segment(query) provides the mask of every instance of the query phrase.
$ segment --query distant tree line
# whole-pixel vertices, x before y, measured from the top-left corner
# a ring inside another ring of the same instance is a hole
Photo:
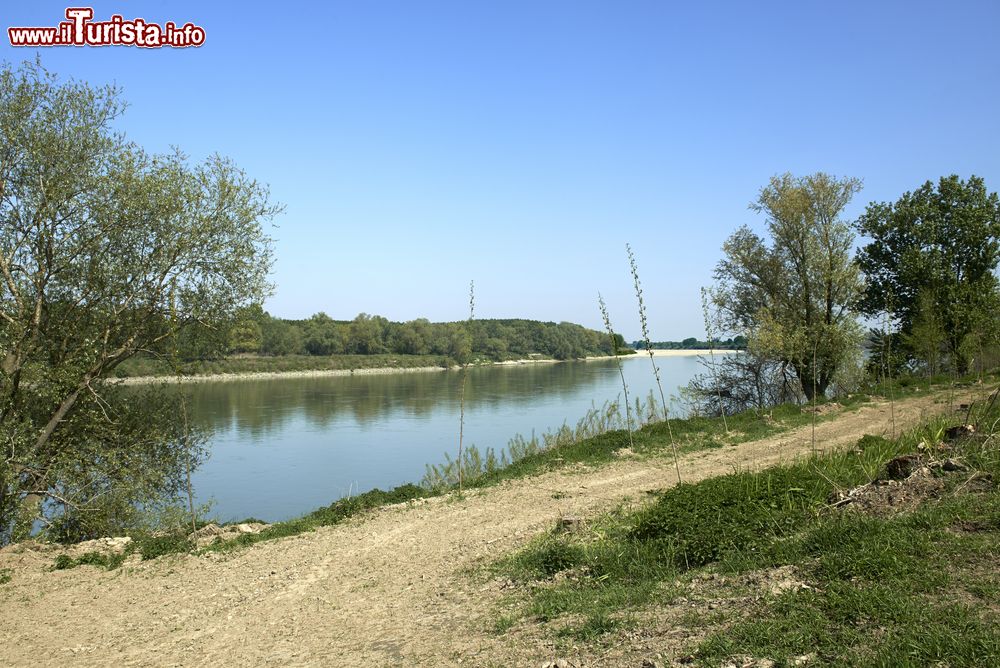
[[[669,341],[651,342],[650,346],[654,349],[679,350],[744,350],[747,345],[747,338],[741,334],[727,339],[713,339],[709,341],[700,340],[694,337],[690,337],[680,341]],[[633,348],[640,349],[645,347],[645,343],[641,341],[636,341],[631,344]]]
[[[496,361],[539,355],[561,360],[611,354],[612,348],[609,335],[568,322],[555,323],[518,319],[478,319],[473,321],[434,323],[422,318],[406,322],[393,322],[381,316],[362,313],[351,320],[335,320],[322,311],[304,320],[281,319],[270,315],[257,305],[242,310],[231,326],[228,335],[228,349],[231,354],[255,354],[272,356],[293,355],[324,356],[342,354],[371,355],[379,354],[440,355],[461,363],[477,359]],[[187,359],[197,359],[202,352],[196,344],[180,352]],[[625,341],[617,334],[619,348],[625,347]]]

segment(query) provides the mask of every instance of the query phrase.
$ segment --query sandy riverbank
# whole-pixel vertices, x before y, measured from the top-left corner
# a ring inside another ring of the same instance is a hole
[[[218,382],[288,378],[336,377],[408,373],[441,372],[461,368],[457,367],[426,366],[408,368],[396,367],[361,368],[357,369],[322,369],[272,372],[256,372],[213,374],[186,376],[141,376],[111,380],[123,385],[143,385],[157,383],[182,383]],[[510,366],[560,363],[560,360],[548,359],[520,359],[492,363],[484,366]],[[667,357],[709,355],[707,350],[653,350],[654,357]],[[589,361],[610,359],[609,355],[588,357],[583,361]],[[727,354],[739,351],[725,350],[716,350],[715,354]],[[643,352],[621,358],[627,359],[648,354]]]

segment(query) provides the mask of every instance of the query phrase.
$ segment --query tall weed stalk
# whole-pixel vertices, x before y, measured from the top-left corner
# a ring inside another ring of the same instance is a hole
[[[625,379],[621,360],[619,354],[617,341],[603,297],[599,294],[599,307],[605,327],[607,331],[611,341],[612,350],[621,379],[624,395],[624,401],[626,408],[626,418],[630,447],[634,446],[632,435],[632,431],[631,408],[629,403],[627,383]]]
[[[648,324],[636,259],[630,244],[626,244],[626,248],[637,301],[643,341],[650,360],[656,382],[660,395],[664,419],[667,425],[669,438],[673,453],[678,484],[682,481],[679,466],[679,458],[670,423],[668,404],[663,391],[659,370],[655,362],[653,350],[648,330]]]
[[[461,463],[463,459],[464,423],[464,406],[468,372],[468,360],[463,360],[462,371],[462,377],[460,399],[460,428],[458,454],[458,462]],[[469,314],[468,323],[470,326],[474,319],[474,281],[470,281],[469,298]],[[458,471],[458,478],[459,492],[461,493],[464,481],[463,468],[459,464]],[[471,330],[468,333],[471,338]],[[471,354],[471,344],[470,346],[470,356]]]

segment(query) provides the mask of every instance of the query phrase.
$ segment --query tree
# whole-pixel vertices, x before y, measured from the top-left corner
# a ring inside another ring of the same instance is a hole
[[[384,331],[387,320],[379,316],[371,316],[365,313],[361,313],[350,323],[347,346],[348,353],[367,355],[385,353],[384,338]]]
[[[304,339],[301,329],[296,325],[274,317],[267,316],[261,324],[261,335],[262,339],[261,348],[262,352],[269,355],[284,355],[301,354],[304,350]]]
[[[264,313],[262,308],[258,303],[237,312],[235,321],[231,326],[229,332],[229,339],[228,352],[239,353],[256,353],[260,351],[262,344],[262,332],[261,323],[264,318]]]
[[[182,154],[150,155],[111,128],[124,108],[116,88],[61,82],[37,63],[27,63],[19,69],[0,67],[0,323],[0,442],[0,543],[26,536],[39,519],[46,526],[84,534],[95,529],[100,518],[109,521],[178,489],[182,456],[190,444],[167,400],[128,396],[105,381],[120,363],[140,352],[159,353],[185,333],[212,329],[226,333],[238,309],[263,300],[269,290],[270,242],[261,225],[278,212],[263,188],[226,159],[214,157],[192,167]],[[224,347],[228,335],[214,338]]]
[[[319,312],[311,317],[305,324],[304,345],[307,352],[312,355],[324,356],[344,352],[345,346],[344,337],[341,327],[335,323],[325,312]]]
[[[920,355],[922,341],[926,347],[928,331],[943,330],[946,348],[958,371],[965,372],[970,364],[970,341],[993,333],[993,315],[1000,308],[995,271],[1000,259],[1000,201],[995,193],[989,193],[982,179],[973,175],[965,182],[953,175],[940,179],[936,187],[930,180],[912,193],[906,192],[896,203],[872,203],[856,223],[857,229],[872,240],[858,252],[858,263],[867,277],[867,286],[861,305],[863,312],[871,317],[890,312],[913,355]],[[928,325],[931,315],[935,322]]]
[[[773,178],[750,208],[767,216],[770,245],[744,225],[724,243],[725,256],[714,271],[717,284],[712,296],[722,327],[745,335],[753,355],[793,371],[806,398],[823,395],[838,371],[850,358],[860,343],[861,334],[853,308],[862,290],[859,272],[849,256],[854,238],[847,224],[840,220],[841,212],[861,186],[860,180],[849,178],[839,179],[820,173],[800,178],[787,174]]]

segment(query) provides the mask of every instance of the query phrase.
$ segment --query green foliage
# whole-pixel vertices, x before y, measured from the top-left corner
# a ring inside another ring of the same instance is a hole
[[[403,369],[430,367],[454,367],[455,361],[444,356],[432,355],[415,356],[390,354],[378,355],[345,355],[318,356],[307,355],[265,356],[243,356],[212,360],[193,361],[179,364],[179,375],[192,376],[217,374],[273,373],[305,371],[380,369],[392,368]],[[172,376],[177,374],[166,360],[145,357],[137,357],[129,360],[116,369],[116,376],[121,377]]]
[[[788,174],[772,178],[751,208],[767,216],[770,244],[746,227],[739,228],[724,244],[725,257],[716,268],[717,287],[711,292],[723,329],[747,333],[751,352],[793,371],[805,397],[823,396],[838,371],[860,343],[861,334],[853,309],[862,289],[859,273],[850,256],[853,240],[849,227],[839,219],[842,211],[862,185],[858,179],[837,179],[822,173],[798,178]]]
[[[974,354],[966,342],[970,336],[993,338],[996,332],[995,314],[1000,310],[1000,296],[995,272],[1000,260],[1000,200],[995,193],[989,193],[982,178],[972,176],[966,182],[954,175],[940,178],[936,185],[929,181],[913,192],[907,192],[894,203],[872,203],[856,223],[857,229],[872,240],[858,252],[858,262],[868,280],[862,303],[863,311],[872,317],[891,309],[912,355],[925,360],[935,355],[938,339],[943,337],[946,350],[960,374],[966,371]]]
[[[120,388],[106,387],[101,391],[101,404],[81,403],[63,425],[72,446],[50,460],[49,471],[54,480],[51,486],[51,501],[40,507],[47,524],[42,533],[52,540],[70,542],[123,534],[145,524],[146,512],[142,509],[180,496],[185,489],[184,469],[186,448],[190,449],[193,465],[197,466],[207,454],[204,448],[208,433],[194,427],[185,432],[177,419],[180,410],[178,397],[157,387],[145,388],[137,394]],[[106,422],[105,414],[115,417],[113,425]]]
[[[916,450],[919,443],[936,443],[955,419],[945,417],[930,422],[893,440],[867,435],[852,449],[754,473],[742,472],[665,489],[651,505],[638,511],[622,508],[591,521],[583,532],[549,534],[496,565],[502,573],[529,584],[521,615],[552,624],[553,633],[591,640],[616,629],[632,612],[679,605],[676,597],[683,593],[683,608],[694,605],[720,608],[704,641],[699,641],[692,658],[697,665],[718,665],[734,655],[766,656],[782,666],[811,651],[831,665],[989,665],[1000,650],[1000,617],[992,603],[1000,586],[993,566],[1000,533],[1000,489],[959,495],[972,473],[948,477],[944,494],[913,512],[883,518],[829,508],[830,495],[874,480],[892,457]],[[1000,479],[1000,458],[994,440],[1000,408],[987,400],[972,408],[969,418],[987,428],[976,437],[953,443],[948,454],[993,480]],[[767,585],[746,593],[736,575],[749,574],[752,582],[785,565],[809,585],[771,594]],[[688,588],[689,572],[710,571],[712,587]],[[675,422],[681,433],[698,428],[698,419]],[[749,416],[733,416],[735,430]],[[662,427],[652,424],[642,434]]]
[[[344,353],[347,347],[345,343],[345,328],[340,326],[324,313],[320,311],[305,322],[303,338],[305,351],[311,355],[321,356]],[[287,330],[292,326],[285,323],[286,332],[284,336],[288,337]]]
[[[696,337],[689,337],[681,341],[651,341],[650,344],[653,349],[680,350],[708,350],[712,349],[718,350],[744,350],[747,345],[747,338],[741,334],[727,339],[713,338],[709,340],[701,340]],[[634,341],[631,345],[635,348],[639,348],[645,345],[645,341]]]
[[[26,63],[19,69],[0,65],[0,134],[3,138],[3,197],[0,201],[0,344],[0,438],[6,452],[0,467],[0,544],[25,537],[39,518],[61,536],[88,535],[100,523],[111,526],[127,520],[130,506],[172,492],[177,480],[178,453],[184,446],[160,405],[125,402],[100,381],[139,351],[162,351],[173,335],[200,354],[225,351],[231,342],[227,333],[243,307],[260,302],[269,290],[267,275],[271,262],[271,243],[261,225],[280,211],[268,200],[268,192],[229,161],[217,156],[192,166],[182,154],[151,155],[127,140],[114,127],[124,107],[114,87],[95,88],[81,82],[61,82],[37,63]],[[239,346],[255,335],[253,326],[240,331]]]
[[[143,534],[134,541],[144,560],[154,559],[165,555],[190,552],[196,545],[182,532],[167,532],[163,533]]]
[[[464,448],[459,469],[459,460],[454,460],[445,452],[445,463],[434,465],[429,464],[421,484],[428,489],[444,491],[457,485],[460,477],[468,484],[476,485],[495,480],[497,476],[509,476],[512,471],[521,469],[529,460],[536,463],[544,453],[546,458],[551,458],[558,452],[560,456],[567,456],[571,446],[589,441],[595,455],[606,450],[591,441],[594,437],[625,428],[626,422],[621,413],[621,403],[608,401],[599,408],[593,406],[572,428],[567,424],[538,436],[533,433],[529,439],[519,433],[509,440],[506,447],[498,453],[491,447],[482,451],[474,445]],[[647,403],[640,402],[637,411],[641,414],[657,415],[656,401],[651,395]],[[618,441],[609,438],[609,443]]]
[[[510,566],[520,577],[530,580],[544,579],[583,563],[584,553],[580,546],[569,544],[564,541],[547,538],[530,550],[520,552],[512,559]]]
[[[774,538],[790,534],[809,520],[815,508],[829,493],[829,483],[814,472],[798,469],[774,469],[759,473],[739,473],[710,479],[697,484],[679,485],[665,492],[657,503],[637,516],[631,535],[633,539],[646,541],[663,540],[671,542],[678,568],[698,567],[716,561],[728,553],[739,550],[758,550]]]
[[[216,332],[199,330],[196,336],[183,332],[178,335],[178,352],[182,373],[220,363],[242,364],[244,359],[350,356],[356,358],[400,359],[405,356],[450,358],[452,364],[540,357],[565,360],[612,353],[607,336],[571,323],[548,323],[525,320],[476,320],[459,323],[432,323],[425,319],[393,323],[380,316],[358,315],[353,321],[338,321],[321,312],[305,320],[286,320],[273,317],[257,306],[242,310],[234,322],[221,330],[225,333],[221,341],[213,341]],[[132,371],[137,364],[128,360],[118,375],[169,375],[169,364],[156,362],[167,353],[162,346],[154,349],[155,355],[141,362],[143,373]],[[296,362],[298,368],[328,368],[325,359]],[[619,334],[617,338],[621,354],[630,353]],[[381,366],[361,360],[354,368]],[[220,351],[240,354],[235,357],[222,359]],[[285,368],[287,363],[275,361],[274,366]]]

